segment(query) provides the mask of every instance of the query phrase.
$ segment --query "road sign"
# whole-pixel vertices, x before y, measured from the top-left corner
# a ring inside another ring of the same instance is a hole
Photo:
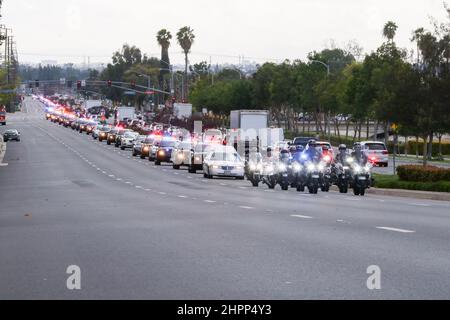
[[[396,132],[398,128],[398,125],[394,123],[391,125],[391,129]]]

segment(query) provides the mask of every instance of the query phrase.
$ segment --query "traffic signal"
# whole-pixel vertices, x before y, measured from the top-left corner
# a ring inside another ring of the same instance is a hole
[[[109,80],[107,82],[108,87],[112,87],[112,82],[113,81]]]
[[[35,87],[38,88],[40,84],[39,85],[39,80],[35,80]]]
[[[77,81],[77,89],[80,90],[82,85],[82,82],[81,81]]]

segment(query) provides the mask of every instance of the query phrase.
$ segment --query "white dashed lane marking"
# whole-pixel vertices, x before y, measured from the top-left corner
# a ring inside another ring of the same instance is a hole
[[[390,231],[402,233],[414,233],[417,231],[402,229],[398,228],[386,227],[375,227],[378,229]]]
[[[304,215],[291,215],[291,217],[305,219],[313,219],[313,217]]]

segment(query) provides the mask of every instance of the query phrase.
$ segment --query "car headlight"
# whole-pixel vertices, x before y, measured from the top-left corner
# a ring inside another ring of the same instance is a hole
[[[145,147],[143,148],[144,152],[148,152],[149,150],[149,148],[147,147]]]
[[[214,169],[219,169],[219,166],[215,165],[211,165],[211,168]]]
[[[348,164],[352,164],[354,161],[354,159],[352,158],[347,158],[346,161]]]
[[[162,156],[165,155],[165,151],[163,150],[161,150],[157,153]]]
[[[178,154],[178,159],[182,160],[183,158],[184,160],[184,155],[182,154]]]
[[[354,168],[355,173],[361,173],[362,171],[362,170],[361,166],[357,165],[355,165]]]
[[[195,159],[196,161],[200,161],[200,157],[195,157]]]

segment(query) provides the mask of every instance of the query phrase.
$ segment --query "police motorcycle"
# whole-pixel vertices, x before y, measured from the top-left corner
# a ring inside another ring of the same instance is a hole
[[[254,187],[258,187],[260,182],[263,180],[263,175],[264,167],[263,158],[261,154],[262,153],[254,153],[256,154],[252,155],[248,161],[246,161],[245,172],[247,179],[251,182]]]
[[[336,157],[335,162],[331,164],[331,178],[332,184],[336,185],[339,189],[340,193],[348,193],[349,183],[351,178],[350,171],[350,165],[353,163],[354,159],[348,154],[347,150],[347,146],[342,143],[339,147],[339,151]]]
[[[291,163],[292,159],[290,152],[287,150],[283,150],[280,152],[280,156],[279,161],[277,166],[278,172],[278,183],[281,187],[283,191],[287,191],[288,190],[290,185],[294,182],[294,175],[293,175]]]
[[[354,147],[354,151],[352,155],[353,160],[349,160],[350,166],[350,178],[349,183],[351,188],[353,189],[354,195],[359,196],[365,196],[366,190],[370,188],[372,183],[372,177],[371,172],[372,166],[368,160],[366,155],[361,151],[361,145],[357,143]]]
[[[326,190],[326,186],[324,182],[325,171],[327,162],[323,161],[322,148],[319,146],[314,146],[312,143],[302,156],[304,159],[304,171],[305,169],[303,185],[307,187],[310,194],[317,194],[319,189],[323,189]],[[301,191],[301,186],[299,191]]]

